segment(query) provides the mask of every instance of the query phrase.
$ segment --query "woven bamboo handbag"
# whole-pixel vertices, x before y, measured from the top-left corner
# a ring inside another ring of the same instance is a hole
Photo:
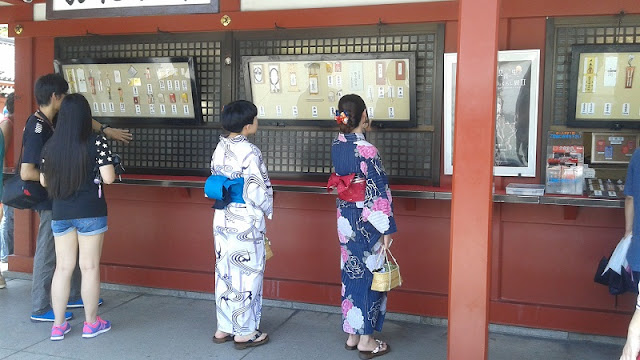
[[[264,238],[265,254],[265,260],[269,260],[272,256],[273,258],[273,252],[270,245],[272,245],[267,237]]]
[[[399,265],[389,249],[386,249],[385,254],[385,262],[382,268],[373,272],[373,279],[371,287],[371,290],[382,292],[386,292],[402,284],[402,280]],[[389,261],[389,256],[390,256],[393,262]]]

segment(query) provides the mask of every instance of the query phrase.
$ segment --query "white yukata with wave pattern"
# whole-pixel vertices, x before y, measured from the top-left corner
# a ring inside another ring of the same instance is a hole
[[[271,219],[273,211],[273,192],[266,168],[260,150],[243,136],[239,135],[231,139],[221,136],[211,160],[211,171],[213,175],[221,175],[231,179],[244,178],[243,198],[246,204],[231,203],[222,210],[214,210],[213,229],[216,261],[215,270],[216,276],[215,288],[218,330],[237,335],[247,335],[259,328],[261,316],[265,258],[264,237],[266,229],[264,216]]]

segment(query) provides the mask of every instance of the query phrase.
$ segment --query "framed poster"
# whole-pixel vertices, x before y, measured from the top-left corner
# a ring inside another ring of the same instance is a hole
[[[627,128],[640,128],[640,80],[636,80],[636,68],[640,63],[640,44],[629,44],[625,45],[572,45],[572,59],[570,72],[568,116],[567,125],[577,127],[592,127],[616,129]]]
[[[495,176],[518,176],[535,177],[538,105],[540,52],[537,48],[533,50],[519,50],[499,51],[498,56],[498,69],[497,74],[494,173]],[[444,173],[448,175],[453,174],[453,155],[454,133],[457,53],[444,54]]]
[[[104,123],[121,126],[134,125],[179,124],[199,124],[202,120],[198,88],[196,83],[194,59],[189,57],[169,58],[100,59],[78,59],[63,61],[55,61],[56,72],[61,73],[69,84],[69,93],[79,93],[85,96],[92,108],[92,116]]]
[[[591,163],[616,163],[620,164],[629,163],[635,149],[638,147],[639,135],[635,133],[617,133],[592,133]]]
[[[280,56],[245,56],[242,60],[242,65],[246,95],[258,108],[258,117],[263,124],[271,125],[324,126],[335,126],[334,118],[339,99],[345,94],[356,94],[361,96],[366,103],[368,115],[373,122],[373,126],[382,127],[415,127],[415,53],[395,53],[391,54],[308,55]]]

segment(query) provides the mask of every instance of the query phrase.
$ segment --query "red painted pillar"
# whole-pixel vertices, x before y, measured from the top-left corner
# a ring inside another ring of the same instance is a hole
[[[16,96],[15,103],[15,115],[13,137],[13,146],[17,164],[17,157],[21,154],[22,134],[27,118],[34,110],[33,86],[35,81],[34,74],[34,38],[15,36],[15,58],[16,62],[15,91]],[[35,251],[35,241],[36,233],[38,218],[34,211],[27,210],[15,210],[14,251],[15,255],[9,258],[9,271],[32,272],[32,261]]]
[[[499,8],[500,0],[459,0],[458,62],[456,86],[454,169],[452,184],[453,191],[450,248],[448,359],[452,360],[487,359],[488,320],[490,293],[490,247],[492,212],[492,190],[495,122],[495,102]]]

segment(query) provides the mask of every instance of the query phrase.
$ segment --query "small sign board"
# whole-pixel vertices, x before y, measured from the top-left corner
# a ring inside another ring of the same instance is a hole
[[[157,15],[192,14],[199,13],[219,13],[219,0],[46,0],[46,16],[48,20],[55,19],[91,18]]]
[[[592,136],[591,163],[629,163],[629,162],[634,151],[638,145],[638,134],[632,133],[626,133],[614,132],[612,133],[593,133]]]

